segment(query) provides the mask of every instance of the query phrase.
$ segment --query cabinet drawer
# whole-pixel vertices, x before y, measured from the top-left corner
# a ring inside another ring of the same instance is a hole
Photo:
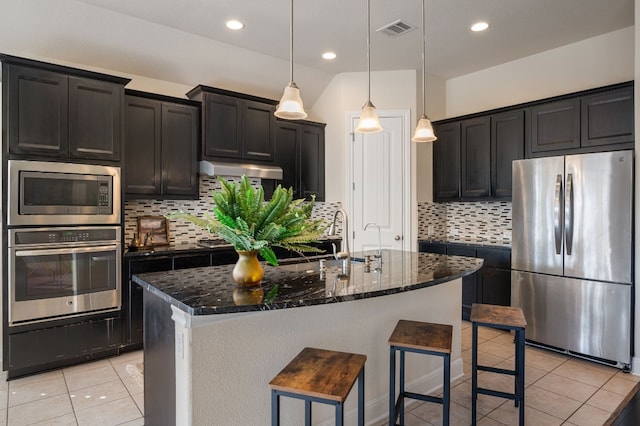
[[[441,243],[434,243],[420,242],[419,245],[419,250],[420,252],[440,254],[446,254],[446,245]]]
[[[509,249],[497,248],[477,248],[477,257],[484,259],[484,267],[491,267],[503,269],[511,269],[511,252]]]
[[[174,256],[173,261],[173,269],[177,270],[180,269],[185,269],[189,268],[209,266],[210,264],[210,256],[208,252],[204,254],[188,255],[178,255]]]

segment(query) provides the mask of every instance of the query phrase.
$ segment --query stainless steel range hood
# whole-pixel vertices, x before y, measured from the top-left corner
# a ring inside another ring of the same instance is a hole
[[[244,163],[232,163],[207,161],[203,160],[199,165],[200,175],[213,176],[239,176],[246,175],[247,177],[251,177],[265,179],[274,179],[281,180],[283,177],[283,171],[281,167],[275,166],[263,165]]]

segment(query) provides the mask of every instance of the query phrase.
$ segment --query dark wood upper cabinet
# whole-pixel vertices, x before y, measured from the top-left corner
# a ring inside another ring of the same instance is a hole
[[[228,161],[239,160],[248,160],[252,162],[272,163],[274,158],[276,124],[274,116],[276,101],[221,89],[200,85],[190,91],[187,95],[190,99],[202,101],[202,142],[201,159]]]
[[[125,161],[124,174],[125,196],[130,199],[143,198],[160,198],[197,199],[199,195],[197,160],[199,137],[199,124],[200,111],[197,103],[140,92],[128,91],[125,104]]]
[[[133,96],[126,96],[125,105],[125,143],[124,194],[153,195],[161,192],[161,120],[161,102],[155,100]]]
[[[8,131],[5,151],[15,158],[54,157],[60,159],[120,162],[123,128],[122,120],[124,93],[124,85],[130,80],[122,78],[5,55],[0,55],[3,66],[5,113]]]
[[[275,127],[275,121],[274,114],[276,109],[274,105],[253,101],[244,100],[243,105],[243,128],[244,132],[242,157],[246,159],[257,160],[263,162],[272,162],[274,155]]]
[[[124,90],[122,85],[83,78],[70,77],[69,82],[69,142],[70,156],[76,158],[120,160],[120,154],[122,139],[122,105]]]
[[[580,147],[580,103],[579,99],[569,99],[539,105],[532,107],[530,112],[531,120],[531,149],[532,153],[571,149]]]
[[[303,198],[310,199],[315,195],[317,201],[324,201],[325,195],[325,154],[324,123],[276,120],[276,135],[275,164],[283,168],[283,179],[279,183],[286,188],[292,187],[294,191],[294,198]]]
[[[451,201],[458,200],[460,196],[460,121],[440,124],[434,123],[435,131],[438,138],[433,147],[434,175],[434,188],[433,193],[434,201]]]
[[[490,117],[486,116],[465,120],[461,122],[461,193],[462,199],[468,198],[469,199],[488,198],[490,194],[491,175],[490,170],[491,159],[490,155],[491,139]]]
[[[512,195],[512,161],[524,158],[525,135],[524,116],[524,110],[516,110],[498,114],[492,115],[491,120],[491,194],[493,198],[511,199]]]
[[[202,152],[202,158],[226,157],[229,158],[242,158],[242,106],[239,99],[228,96],[207,93],[203,96],[202,103],[203,107],[202,116],[203,141]]]
[[[630,87],[586,97],[581,100],[581,146],[588,147],[634,142],[634,110],[633,106],[634,98],[633,88]]]
[[[277,182],[283,187],[288,188],[292,187],[294,190],[294,198],[301,198],[300,177],[300,155],[299,153],[301,141],[301,128],[300,124],[296,122],[277,120],[276,129],[276,139],[275,164],[281,167],[283,171],[283,179]]]
[[[199,195],[198,190],[197,157],[199,137],[199,111],[197,107],[164,102],[162,106],[162,177],[162,195],[181,196],[197,199]]]
[[[67,157],[68,151],[68,78],[58,73],[43,70],[4,64],[3,69],[4,92],[7,99],[7,108],[5,113],[8,118],[8,138],[9,152],[17,154],[36,154],[60,157]]]

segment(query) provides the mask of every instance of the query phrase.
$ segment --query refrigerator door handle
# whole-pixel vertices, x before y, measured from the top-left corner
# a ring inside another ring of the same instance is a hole
[[[570,172],[567,176],[565,200],[565,236],[566,254],[571,256],[572,252],[573,228],[574,201],[573,192],[573,176]]]
[[[558,174],[556,180],[555,188],[554,205],[554,234],[555,246],[556,254],[561,254],[562,246],[562,239],[561,216],[562,214],[561,201],[563,197],[562,192],[562,175]]]

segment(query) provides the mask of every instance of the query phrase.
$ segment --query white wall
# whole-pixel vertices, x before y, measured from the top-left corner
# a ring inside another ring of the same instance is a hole
[[[346,204],[347,200],[347,190],[346,179],[348,144],[346,122],[346,114],[352,112],[358,112],[366,101],[367,95],[367,73],[344,73],[336,76],[330,83],[314,105],[312,117],[327,124],[325,132],[325,188],[327,201],[339,201]],[[405,109],[411,109],[411,122],[415,123],[416,111],[416,70],[402,70],[400,71],[384,71],[371,73],[371,100],[378,110]]]
[[[448,80],[446,84],[446,117],[452,117],[525,102],[634,79],[634,26],[623,29],[527,57],[473,73]]]

